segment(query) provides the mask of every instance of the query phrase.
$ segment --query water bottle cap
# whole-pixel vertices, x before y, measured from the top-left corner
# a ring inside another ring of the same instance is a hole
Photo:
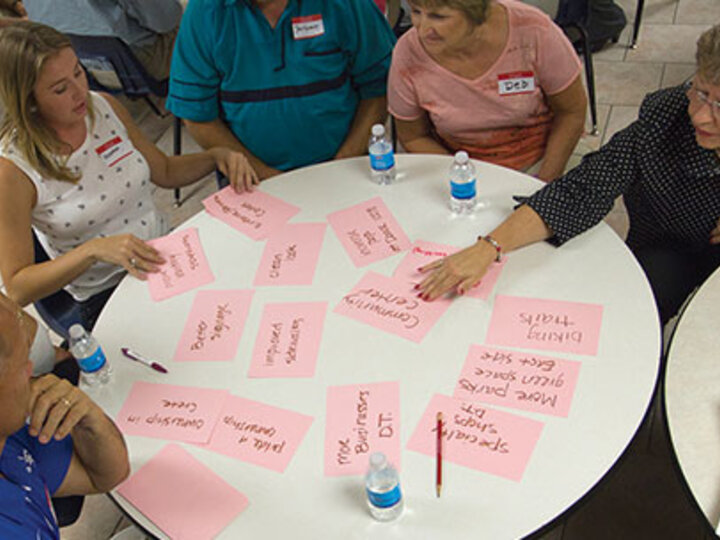
[[[464,164],[468,162],[469,158],[468,152],[460,150],[462,151],[458,151],[455,155],[455,161],[461,164]]]
[[[385,134],[385,129],[383,125],[381,124],[376,124],[372,126],[372,130],[371,131],[373,136],[379,137]]]
[[[375,452],[371,454],[369,459],[370,467],[374,469],[379,469],[383,467],[386,463],[387,459],[384,453],[380,452]]]
[[[84,327],[80,324],[76,323],[71,326],[69,330],[70,337],[74,338],[78,338],[82,337],[85,332]]]

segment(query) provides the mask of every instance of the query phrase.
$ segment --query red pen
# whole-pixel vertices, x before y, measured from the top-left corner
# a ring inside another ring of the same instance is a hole
[[[168,373],[168,370],[158,362],[152,361],[145,358],[139,354],[126,347],[122,347],[121,351],[124,356],[132,360],[136,361],[145,365],[159,372],[164,373]]]
[[[442,421],[442,412],[437,412],[436,439],[436,496],[439,498],[441,494],[442,484],[442,429],[443,422]]]

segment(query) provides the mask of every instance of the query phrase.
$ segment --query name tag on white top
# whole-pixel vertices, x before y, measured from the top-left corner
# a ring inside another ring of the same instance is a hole
[[[312,15],[292,18],[292,26],[293,38],[296,40],[312,38],[317,37],[324,34],[324,26],[322,16],[321,14]]]
[[[532,93],[535,89],[535,83],[533,71],[524,71],[520,72],[512,72],[498,75],[498,90],[500,95],[508,95]]]
[[[133,153],[133,151],[128,141],[123,139],[119,136],[115,136],[94,149],[96,153],[108,167],[112,167]]]

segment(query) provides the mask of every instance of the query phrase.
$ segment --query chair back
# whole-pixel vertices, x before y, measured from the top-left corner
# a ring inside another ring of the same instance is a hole
[[[150,76],[127,44],[118,38],[106,36],[89,36],[68,34],[74,49],[80,61],[89,74],[90,85],[92,89],[116,93],[120,92],[131,98],[145,97],[150,94],[162,97],[166,96],[168,91],[168,80],[159,81]]]

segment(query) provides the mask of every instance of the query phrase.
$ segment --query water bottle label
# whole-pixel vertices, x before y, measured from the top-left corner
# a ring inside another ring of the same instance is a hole
[[[378,171],[383,171],[391,169],[394,165],[394,152],[388,152],[384,154],[370,154],[370,160],[372,169]]]
[[[400,485],[398,484],[391,490],[380,493],[371,491],[366,489],[369,502],[374,506],[380,508],[385,508],[392,507],[400,501],[401,497]]]
[[[82,359],[78,359],[78,363],[82,371],[86,373],[92,373],[99,370],[106,362],[106,358],[103,351],[101,347],[98,347],[92,355],[88,357]]]
[[[471,199],[476,196],[476,180],[474,179],[470,181],[463,183],[459,183],[451,182],[451,194],[453,198],[458,199]]]

